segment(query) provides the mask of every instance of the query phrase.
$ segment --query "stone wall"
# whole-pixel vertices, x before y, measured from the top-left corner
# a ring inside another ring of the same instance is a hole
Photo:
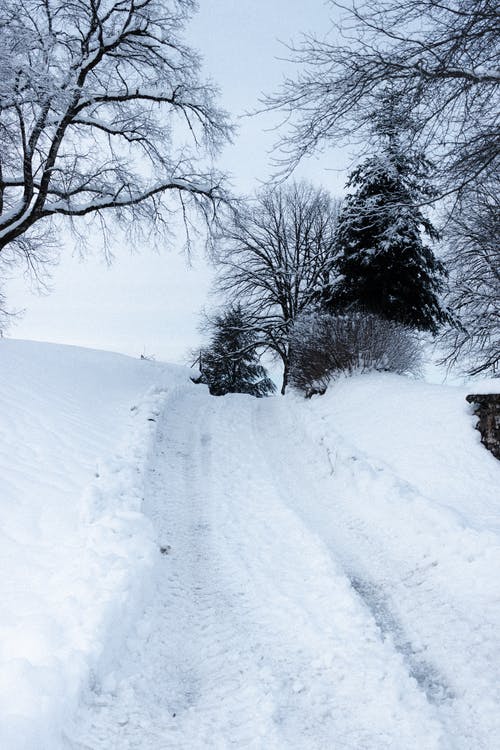
[[[500,394],[472,394],[465,397],[469,403],[474,404],[474,412],[478,417],[477,428],[481,434],[481,441],[493,454],[496,458],[500,460]]]

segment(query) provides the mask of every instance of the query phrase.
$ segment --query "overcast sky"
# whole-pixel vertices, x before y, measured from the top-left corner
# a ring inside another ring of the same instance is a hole
[[[92,256],[81,261],[69,236],[65,243],[61,262],[53,274],[51,294],[39,297],[31,292],[25,279],[16,278],[6,287],[10,308],[25,309],[24,317],[11,328],[9,336],[74,344],[117,351],[138,356],[142,353],[173,362],[186,362],[189,350],[201,341],[197,329],[200,308],[206,304],[211,272],[201,253],[196,254],[189,268],[180,248],[158,253],[147,247],[134,254],[118,239],[113,243],[114,261],[109,268],[102,257],[97,233]],[[326,32],[330,26],[330,10],[322,0],[204,0],[200,0],[200,10],[189,26],[188,39],[204,56],[204,71],[220,86],[222,106],[237,118],[239,133],[234,144],[226,149],[220,161],[222,168],[232,174],[234,188],[240,192],[250,192],[271,174],[269,152],[276,137],[269,129],[277,122],[275,114],[241,119],[242,114],[256,107],[261,93],[275,90],[290,64],[276,58],[286,57],[286,50],[279,42],[289,42],[303,31]],[[339,195],[345,180],[346,155],[331,152],[302,166],[299,173]]]

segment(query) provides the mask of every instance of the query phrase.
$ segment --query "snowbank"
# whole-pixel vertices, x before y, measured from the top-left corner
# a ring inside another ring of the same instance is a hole
[[[436,385],[395,375],[369,374],[337,381],[323,397],[314,399],[306,409],[316,422],[316,435],[328,436],[333,451],[339,439],[360,457],[367,457],[383,466],[414,487],[434,504],[451,509],[466,527],[500,531],[500,498],[498,494],[499,463],[480,443],[481,435],[474,427],[477,421],[471,405],[466,402],[466,394],[498,391],[500,382],[484,380],[461,386]]]
[[[105,352],[3,339],[0,343],[0,593],[2,603],[0,621],[0,747],[11,750],[53,750],[61,744],[61,728],[72,714],[83,686],[99,671],[103,654],[109,660],[124,638],[130,618],[135,618],[147,587],[147,573],[157,551],[151,526],[141,513],[144,474],[156,428],[156,416],[167,391],[187,378],[183,368],[169,367]]]
[[[366,375],[339,381],[322,397],[294,402],[289,430],[295,444],[303,446],[311,489],[309,496],[297,494],[292,480],[289,484],[289,502],[310,529],[318,534],[341,562],[354,590],[372,614],[383,637],[391,641],[403,658],[409,673],[434,708],[443,728],[443,748],[500,748],[500,590],[497,572],[500,567],[500,464],[481,444],[471,407],[464,401],[469,388],[440,386],[389,375]],[[484,390],[495,389],[499,382],[479,385]]]

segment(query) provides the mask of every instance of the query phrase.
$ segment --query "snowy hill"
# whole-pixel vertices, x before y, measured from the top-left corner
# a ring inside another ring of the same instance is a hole
[[[191,384],[186,370],[100,352],[26,342],[0,341],[0,518],[3,608],[0,617],[0,746],[9,750],[131,750],[252,748],[266,750],[496,750],[500,745],[500,592],[496,573],[500,565],[499,463],[480,445],[464,389],[430,385],[392,376],[362,376],[337,383],[325,396],[308,402],[293,396],[256,399],[244,396],[210,397],[204,387]]]
[[[104,648],[103,642],[112,637],[120,645],[120,620],[127,619],[127,608],[139,592],[135,590],[142,581],[141,569],[151,564],[153,531],[139,512],[143,494],[141,473],[156,424],[148,421],[164,394],[163,388],[188,379],[182,368],[169,367],[104,352],[24,341],[0,340],[0,584],[0,748],[55,749],[60,745],[60,730],[73,711],[81,689]]]

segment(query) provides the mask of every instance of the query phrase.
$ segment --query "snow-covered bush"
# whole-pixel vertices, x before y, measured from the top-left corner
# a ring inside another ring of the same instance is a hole
[[[292,351],[290,381],[293,386],[307,396],[317,393],[324,393],[331,379],[341,374],[371,371],[386,371],[401,374],[418,374],[421,361],[421,349],[418,336],[414,331],[397,323],[379,317],[373,314],[359,313],[335,315],[319,311],[301,316],[296,322],[292,333],[291,346]]]

